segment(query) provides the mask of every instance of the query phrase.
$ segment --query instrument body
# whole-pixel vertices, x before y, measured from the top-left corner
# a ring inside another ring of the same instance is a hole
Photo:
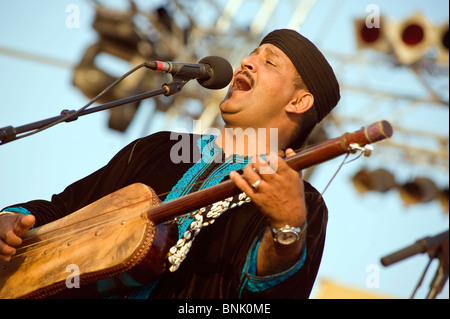
[[[0,298],[45,298],[57,294],[61,297],[73,297],[79,294],[83,297],[98,293],[96,285],[89,284],[127,272],[131,280],[142,284],[149,283],[158,278],[165,269],[164,258],[173,242],[172,238],[176,233],[176,227],[167,224],[155,225],[147,216],[152,207],[160,204],[159,199],[151,188],[143,184],[132,184],[105,197],[65,217],[27,232],[23,237],[23,242],[17,249],[17,254],[8,262],[0,263]],[[86,289],[69,288],[72,271],[77,269],[81,286]]]
[[[174,218],[241,192],[230,179],[217,185],[162,204],[153,190],[149,187],[139,183],[130,185],[111,194],[63,218],[29,231],[23,237],[23,242],[10,262],[0,263],[0,298],[47,298],[52,296],[63,297],[82,297],[95,296],[98,292],[97,283],[107,278],[117,278],[126,274],[128,279],[138,284],[152,283],[166,270],[166,258],[169,248],[175,244],[177,233],[176,223],[170,223]],[[380,121],[369,126],[313,146],[299,152],[286,160],[289,166],[298,171],[326,161],[351,151],[350,144],[364,146],[392,136],[392,127],[387,121]],[[67,271],[69,265],[78,269],[81,289],[74,288],[69,289],[67,280],[71,280],[71,273]],[[121,288],[119,279],[117,288]]]

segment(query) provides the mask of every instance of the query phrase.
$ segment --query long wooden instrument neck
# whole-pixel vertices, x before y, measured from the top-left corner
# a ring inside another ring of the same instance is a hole
[[[286,159],[286,163],[292,168],[298,171],[327,161],[349,152],[351,144],[357,144],[363,146],[383,140],[392,136],[393,132],[391,124],[386,121],[379,121],[352,133],[346,133],[340,137],[328,140],[310,147],[299,152],[295,155]],[[235,185],[233,181],[227,180],[215,186],[186,195],[181,198],[169,201],[154,208],[148,213],[149,218],[156,224],[161,223],[203,207],[210,204],[238,194],[241,192]]]

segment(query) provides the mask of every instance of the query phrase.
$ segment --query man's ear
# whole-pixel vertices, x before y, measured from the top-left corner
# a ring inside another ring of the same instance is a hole
[[[285,111],[298,114],[304,113],[310,109],[314,104],[314,98],[312,94],[307,91],[303,91],[298,94],[295,97],[287,106]]]

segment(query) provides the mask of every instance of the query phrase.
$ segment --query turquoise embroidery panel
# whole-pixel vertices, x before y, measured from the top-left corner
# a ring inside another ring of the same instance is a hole
[[[198,150],[200,151],[201,157],[183,176],[172,189],[164,201],[165,202],[188,194],[192,189],[200,176],[212,165],[216,163],[219,164],[202,183],[198,190],[207,188],[218,184],[232,171],[242,169],[250,162],[250,158],[242,156],[231,156],[223,160],[223,150],[216,145],[215,142],[216,136],[201,136],[197,141]],[[181,238],[193,220],[193,218],[185,218],[179,226],[179,238]]]

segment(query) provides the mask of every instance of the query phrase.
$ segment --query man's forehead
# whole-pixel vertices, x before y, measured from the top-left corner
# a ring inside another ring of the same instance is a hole
[[[290,67],[295,68],[294,64],[292,62],[288,56],[280,49],[276,46],[271,44],[262,44],[254,50],[252,51],[251,55],[263,53],[268,57],[275,59],[278,64],[278,66],[284,65],[289,68]]]
[[[279,58],[283,55],[285,54],[279,49],[277,47],[270,44],[264,44],[260,46],[253,50],[251,54],[258,54],[262,52],[263,52],[267,55],[268,55]]]

